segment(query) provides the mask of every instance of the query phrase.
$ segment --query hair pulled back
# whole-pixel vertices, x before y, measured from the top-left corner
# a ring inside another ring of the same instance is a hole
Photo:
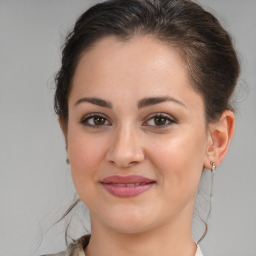
[[[207,122],[217,120],[223,111],[232,108],[229,103],[231,94],[234,90],[240,71],[238,59],[229,35],[212,14],[206,11],[200,5],[188,0],[111,0],[95,5],[81,15],[77,21],[73,29],[67,37],[62,53],[62,64],[60,69],[56,76],[55,111],[63,120],[65,124],[68,122],[68,96],[72,86],[72,79],[80,57],[82,53],[92,47],[96,42],[104,37],[111,36],[115,36],[121,40],[128,40],[137,35],[152,35],[160,41],[168,45],[177,49],[186,63],[193,88],[202,95],[205,105],[205,110]]]

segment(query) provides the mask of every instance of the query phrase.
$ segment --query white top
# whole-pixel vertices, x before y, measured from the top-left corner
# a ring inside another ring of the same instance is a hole
[[[90,237],[91,236],[87,235],[78,240],[77,243],[73,244],[70,244],[67,250],[63,252],[61,252],[57,254],[41,255],[44,256],[86,256],[84,250],[84,248],[88,245]],[[197,245],[197,250],[195,256],[203,256],[203,255],[200,248],[198,244]]]
[[[195,256],[203,256],[203,255],[199,246],[198,244],[197,246],[197,250]],[[78,256],[86,256],[84,252],[84,250],[80,250],[77,255]],[[63,256],[69,256],[69,254],[67,255],[64,254]]]
[[[71,256],[70,252],[66,251],[67,252],[62,252],[57,254],[43,255],[41,256]],[[73,256],[86,256],[83,249],[82,248],[74,254],[71,255]],[[197,246],[197,250],[195,256],[203,256],[203,255],[199,246]]]

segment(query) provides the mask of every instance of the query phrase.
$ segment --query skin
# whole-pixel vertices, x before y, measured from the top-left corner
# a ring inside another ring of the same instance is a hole
[[[230,111],[225,111],[216,123],[206,124],[204,103],[201,95],[194,91],[188,77],[186,65],[178,53],[150,36],[137,36],[125,43],[114,37],[108,37],[100,40],[89,50],[83,54],[76,69],[68,101],[69,111],[69,118],[67,126],[59,119],[60,125],[64,133],[75,187],[80,197],[90,211],[92,228],[90,242],[86,249],[86,256],[115,255],[195,256],[196,248],[192,236],[192,216],[198,186],[203,168],[211,168],[210,161],[215,162],[217,167],[225,156],[234,130],[234,114]],[[103,178],[114,175],[134,175],[142,176],[155,180],[156,184],[142,194],[129,198],[116,197],[107,192],[100,183]],[[172,99],[141,107],[137,104],[143,99],[153,97],[168,97]],[[84,99],[93,97],[99,98],[111,104],[112,108],[97,105]],[[100,126],[96,127],[94,118],[86,119],[91,113],[101,113]],[[160,123],[154,117],[158,112],[164,115]]]

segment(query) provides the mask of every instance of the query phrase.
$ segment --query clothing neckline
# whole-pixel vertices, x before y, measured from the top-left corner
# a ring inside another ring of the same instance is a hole
[[[75,243],[70,245],[64,256],[86,256],[84,249],[85,251],[85,249],[89,243],[90,238],[90,234],[87,234],[78,239]],[[195,242],[197,246],[197,250],[195,256],[203,256],[202,252],[199,245]]]

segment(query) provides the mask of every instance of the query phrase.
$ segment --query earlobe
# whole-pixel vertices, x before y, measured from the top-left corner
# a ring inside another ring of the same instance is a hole
[[[210,125],[209,137],[209,141],[207,147],[206,157],[204,165],[206,169],[211,169],[211,165],[210,162],[214,162],[217,166],[222,162],[226,155],[232,138],[234,133],[235,125],[235,117],[233,112],[229,110],[225,110],[222,114],[218,121]]]

